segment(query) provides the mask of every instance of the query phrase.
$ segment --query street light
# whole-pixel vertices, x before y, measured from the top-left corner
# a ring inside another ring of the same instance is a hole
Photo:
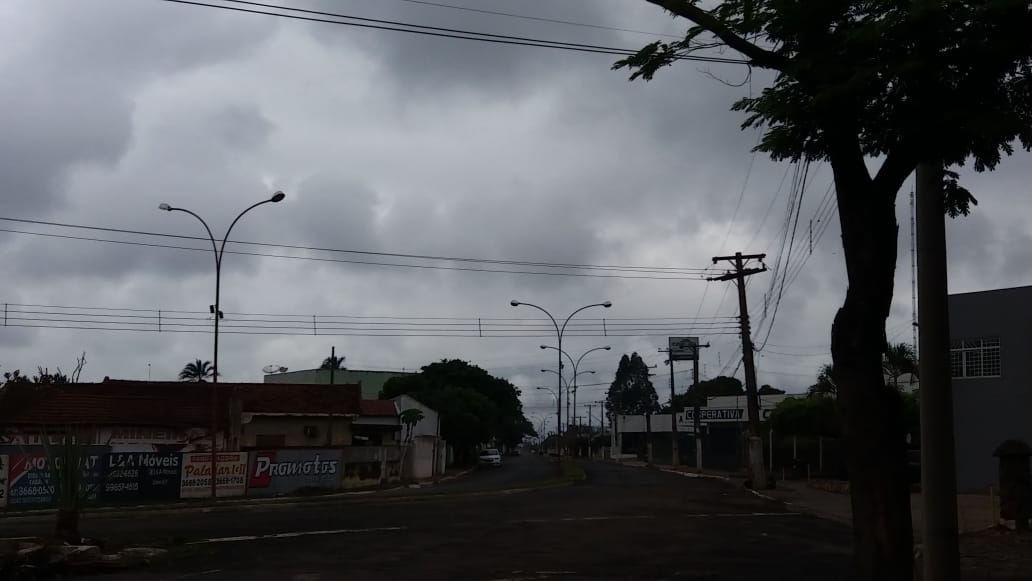
[[[196,218],[204,227],[211,242],[215,260],[215,304],[210,307],[214,320],[213,369],[211,404],[211,496],[214,501],[216,497],[217,473],[216,444],[218,405],[217,393],[218,371],[219,322],[223,315],[220,309],[220,284],[222,259],[226,243],[233,228],[243,215],[256,207],[269,203],[278,203],[286,197],[282,191],[276,191],[270,198],[251,205],[238,214],[224,234],[220,246],[216,241],[209,226],[201,216],[189,209],[174,207],[167,203],[160,203],[158,209],[169,212],[178,211],[186,213]]]
[[[555,328],[557,334],[559,371],[557,372],[562,380],[561,372],[563,367],[562,356],[562,340],[567,325],[572,318],[578,313],[589,308],[599,306],[606,308],[610,308],[613,304],[609,301],[586,305],[575,310],[565,319],[564,323],[560,326],[557,320],[546,309],[534,304],[519,301],[514,299],[510,301],[511,306],[516,307],[523,305],[531,307],[539,310],[549,317]],[[561,458],[561,448],[559,444],[559,438],[557,438],[556,446],[557,452],[557,458]],[[558,414],[560,423],[561,424],[561,398],[558,404],[560,409]],[[563,382],[559,381],[559,389],[561,392]],[[557,429],[561,431],[561,425]]]
[[[574,418],[576,417],[577,395],[578,388],[577,383],[577,379],[578,375],[583,374],[577,371],[580,363],[586,355],[595,351],[604,350],[611,350],[611,346],[601,346],[590,349],[581,354],[576,361],[566,352],[553,346],[543,345],[539,346],[543,350],[550,349],[554,349],[558,350],[570,360],[573,365],[573,403],[572,405]],[[570,406],[568,401],[568,423],[569,421],[569,408]],[[595,373],[593,370],[589,373]]]

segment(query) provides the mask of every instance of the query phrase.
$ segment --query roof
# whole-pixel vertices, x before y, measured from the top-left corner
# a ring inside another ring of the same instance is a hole
[[[361,416],[395,417],[399,415],[394,400],[379,400],[363,399],[360,403]]]
[[[17,424],[84,425],[108,425],[123,424],[176,427],[207,426],[211,421],[210,384],[145,384],[141,385],[99,384],[35,385],[8,386],[0,400],[0,421]],[[219,423],[226,422],[224,414]]]
[[[181,427],[207,426],[211,421],[211,389],[217,385],[208,383],[130,381],[110,380],[106,382],[40,386],[33,385],[21,386],[0,392],[0,421],[16,424],[87,425],[127,425]],[[224,425],[228,416],[230,398],[235,395],[240,400],[242,412],[256,414],[360,414],[360,388],[356,385],[337,385],[331,386],[292,384],[218,383],[219,424]]]

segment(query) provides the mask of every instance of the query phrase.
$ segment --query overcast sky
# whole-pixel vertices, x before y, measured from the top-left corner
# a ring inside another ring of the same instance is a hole
[[[740,66],[685,63],[661,72],[652,83],[628,82],[626,72],[609,70],[615,56],[508,46],[291,20],[148,0],[10,0],[0,5],[0,95],[5,117],[0,140],[1,217],[196,236],[205,233],[187,214],[159,212],[160,201],[197,211],[220,237],[237,212],[281,188],[288,198],[249,213],[234,230],[233,239],[325,248],[554,263],[705,268],[714,256],[738,252],[778,254],[795,168],[750,153],[759,135],[739,130],[741,115],[728,111],[732,100],[760,90],[769,79],[757,73],[749,84],[731,87],[745,76]],[[226,254],[221,287],[224,312],[393,317],[535,318],[535,310],[509,307],[512,298],[542,305],[560,317],[587,303],[612,300],[611,310],[583,313],[584,318],[720,317],[738,314],[734,289],[722,282],[525,275],[390,267]],[[214,301],[214,271],[211,253],[0,232],[4,303],[202,312]],[[354,369],[414,369],[443,357],[470,360],[520,386],[529,416],[543,417],[553,409],[549,394],[533,389],[556,381],[539,369],[556,365],[542,338],[339,337],[226,334],[221,337],[220,365],[224,380],[261,381],[263,365],[314,368],[334,345]],[[452,1],[448,3],[597,26],[589,27],[451,9],[403,0],[282,0],[290,6],[481,32],[631,48],[684,31],[685,25],[641,0]],[[829,326],[845,287],[838,227],[817,222],[832,175],[826,165],[810,167],[790,270],[802,269],[784,293],[758,365],[759,381],[797,392],[812,382],[816,369],[828,360]],[[1025,193],[1032,171],[1021,152],[991,175],[963,174],[979,203],[972,216],[949,223],[951,292],[1024,285],[1032,281],[1032,202]],[[174,379],[187,360],[211,358],[211,335],[161,332],[143,332],[7,327],[0,330],[0,371],[59,366],[67,372],[83,350],[89,360],[81,378]],[[636,350],[659,367],[654,381],[663,401],[670,395],[659,336],[567,338],[564,345],[574,356],[598,345],[614,347],[585,357],[583,383],[610,382],[620,354]],[[899,197],[901,247],[890,338],[911,340],[909,191]],[[704,378],[735,369],[737,337],[701,332]],[[203,243],[3,221],[6,230],[198,247]],[[749,299],[759,320],[771,274],[750,278]],[[240,251],[361,259],[357,256],[237,246]],[[579,403],[603,399],[605,385],[581,388]],[[690,384],[690,364],[678,364],[677,390]],[[755,338],[767,338],[769,314]],[[810,253],[810,219],[817,237]]]

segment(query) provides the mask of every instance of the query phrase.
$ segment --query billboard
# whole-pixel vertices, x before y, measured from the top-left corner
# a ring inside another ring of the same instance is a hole
[[[693,361],[698,359],[698,355],[699,337],[669,337],[668,348],[669,346],[669,357],[675,361]]]
[[[8,464],[9,456],[5,454],[0,454],[0,509],[4,508],[7,503],[8,479]]]
[[[700,422],[703,424],[714,423],[742,423],[748,421],[748,416],[746,408],[737,407],[735,408],[719,408],[699,407]],[[690,407],[684,409],[682,413],[677,414],[678,426],[680,430],[682,426],[690,426],[694,424],[694,409]],[[761,421],[767,421],[770,415],[773,410],[768,408],[761,408],[760,413]]]
[[[105,455],[103,463],[103,480],[98,492],[99,499],[103,501],[119,502],[177,500],[180,493],[182,456],[177,453],[135,452],[113,452]]]
[[[54,501],[55,489],[47,455],[41,448],[28,448],[20,452],[8,454],[7,475],[7,499],[6,503],[8,507],[34,507],[48,505]],[[95,500],[98,486],[102,479],[102,457],[106,447],[92,446],[83,459],[82,476],[80,483],[80,490],[88,500]]]
[[[182,458],[182,465],[180,483],[180,498],[204,498],[210,496],[211,486],[211,455],[207,453],[183,453]],[[217,468],[216,481],[216,493],[217,497],[241,496],[245,493],[246,487],[247,462],[248,456],[247,452],[221,452],[216,455]]]
[[[330,490],[340,488],[342,480],[342,450],[324,449],[308,449],[304,450],[268,450],[251,452],[248,473],[248,496],[272,496],[292,493],[302,489],[326,489]]]

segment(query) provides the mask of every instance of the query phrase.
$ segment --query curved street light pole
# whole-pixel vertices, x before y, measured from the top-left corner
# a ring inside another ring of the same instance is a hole
[[[577,382],[577,378],[581,373],[578,372],[579,365],[585,356],[595,351],[604,350],[609,351],[612,346],[600,346],[588,350],[581,354],[575,362],[567,352],[559,350],[571,361],[573,368],[573,401],[572,405],[573,411],[573,416],[576,417],[577,393],[578,389]],[[555,347],[546,345],[540,345],[541,350],[550,349],[559,349]],[[568,400],[568,408],[567,421],[569,424],[569,411],[570,405]],[[593,370],[589,373],[595,373]]]
[[[215,303],[211,309],[214,317],[213,370],[211,397],[211,487],[210,494],[212,499],[216,499],[217,483],[217,460],[216,456],[217,448],[217,425],[218,407],[217,386],[219,374],[218,369],[219,321],[222,315],[220,308],[220,286],[222,258],[229,235],[233,228],[242,217],[251,210],[259,206],[269,203],[278,203],[286,197],[282,191],[276,191],[271,198],[253,204],[238,214],[224,234],[220,246],[216,241],[211,229],[202,217],[189,209],[174,207],[166,203],[161,203],[158,209],[170,212],[179,211],[190,215],[197,219],[204,227],[211,243],[215,261]]]
[[[567,392],[569,391],[569,384],[561,373],[550,369],[541,369],[541,372],[546,373],[555,373],[559,376],[560,384],[558,390],[554,390],[544,387],[538,387],[537,389],[547,390],[555,398],[557,409],[556,408],[557,423],[557,441],[562,433],[562,410],[561,406],[562,398],[562,385],[566,384]],[[557,442],[557,456],[558,458],[560,446]]]
[[[516,307],[523,305],[535,308],[541,311],[550,319],[554,326],[557,334],[559,371],[557,372],[562,379],[562,373],[563,364],[562,339],[566,328],[570,320],[578,313],[589,308],[599,306],[606,308],[611,308],[612,302],[608,301],[586,305],[575,310],[565,319],[564,323],[560,326],[557,320],[545,309],[537,305],[516,300],[510,300],[511,306]],[[559,444],[559,438],[557,438],[556,449],[557,447],[557,458],[561,458],[561,448]],[[561,380],[558,385],[561,392],[562,387]],[[559,419],[561,424],[561,410],[560,408]],[[561,432],[561,425],[556,428]],[[559,406],[561,409],[561,399]]]

